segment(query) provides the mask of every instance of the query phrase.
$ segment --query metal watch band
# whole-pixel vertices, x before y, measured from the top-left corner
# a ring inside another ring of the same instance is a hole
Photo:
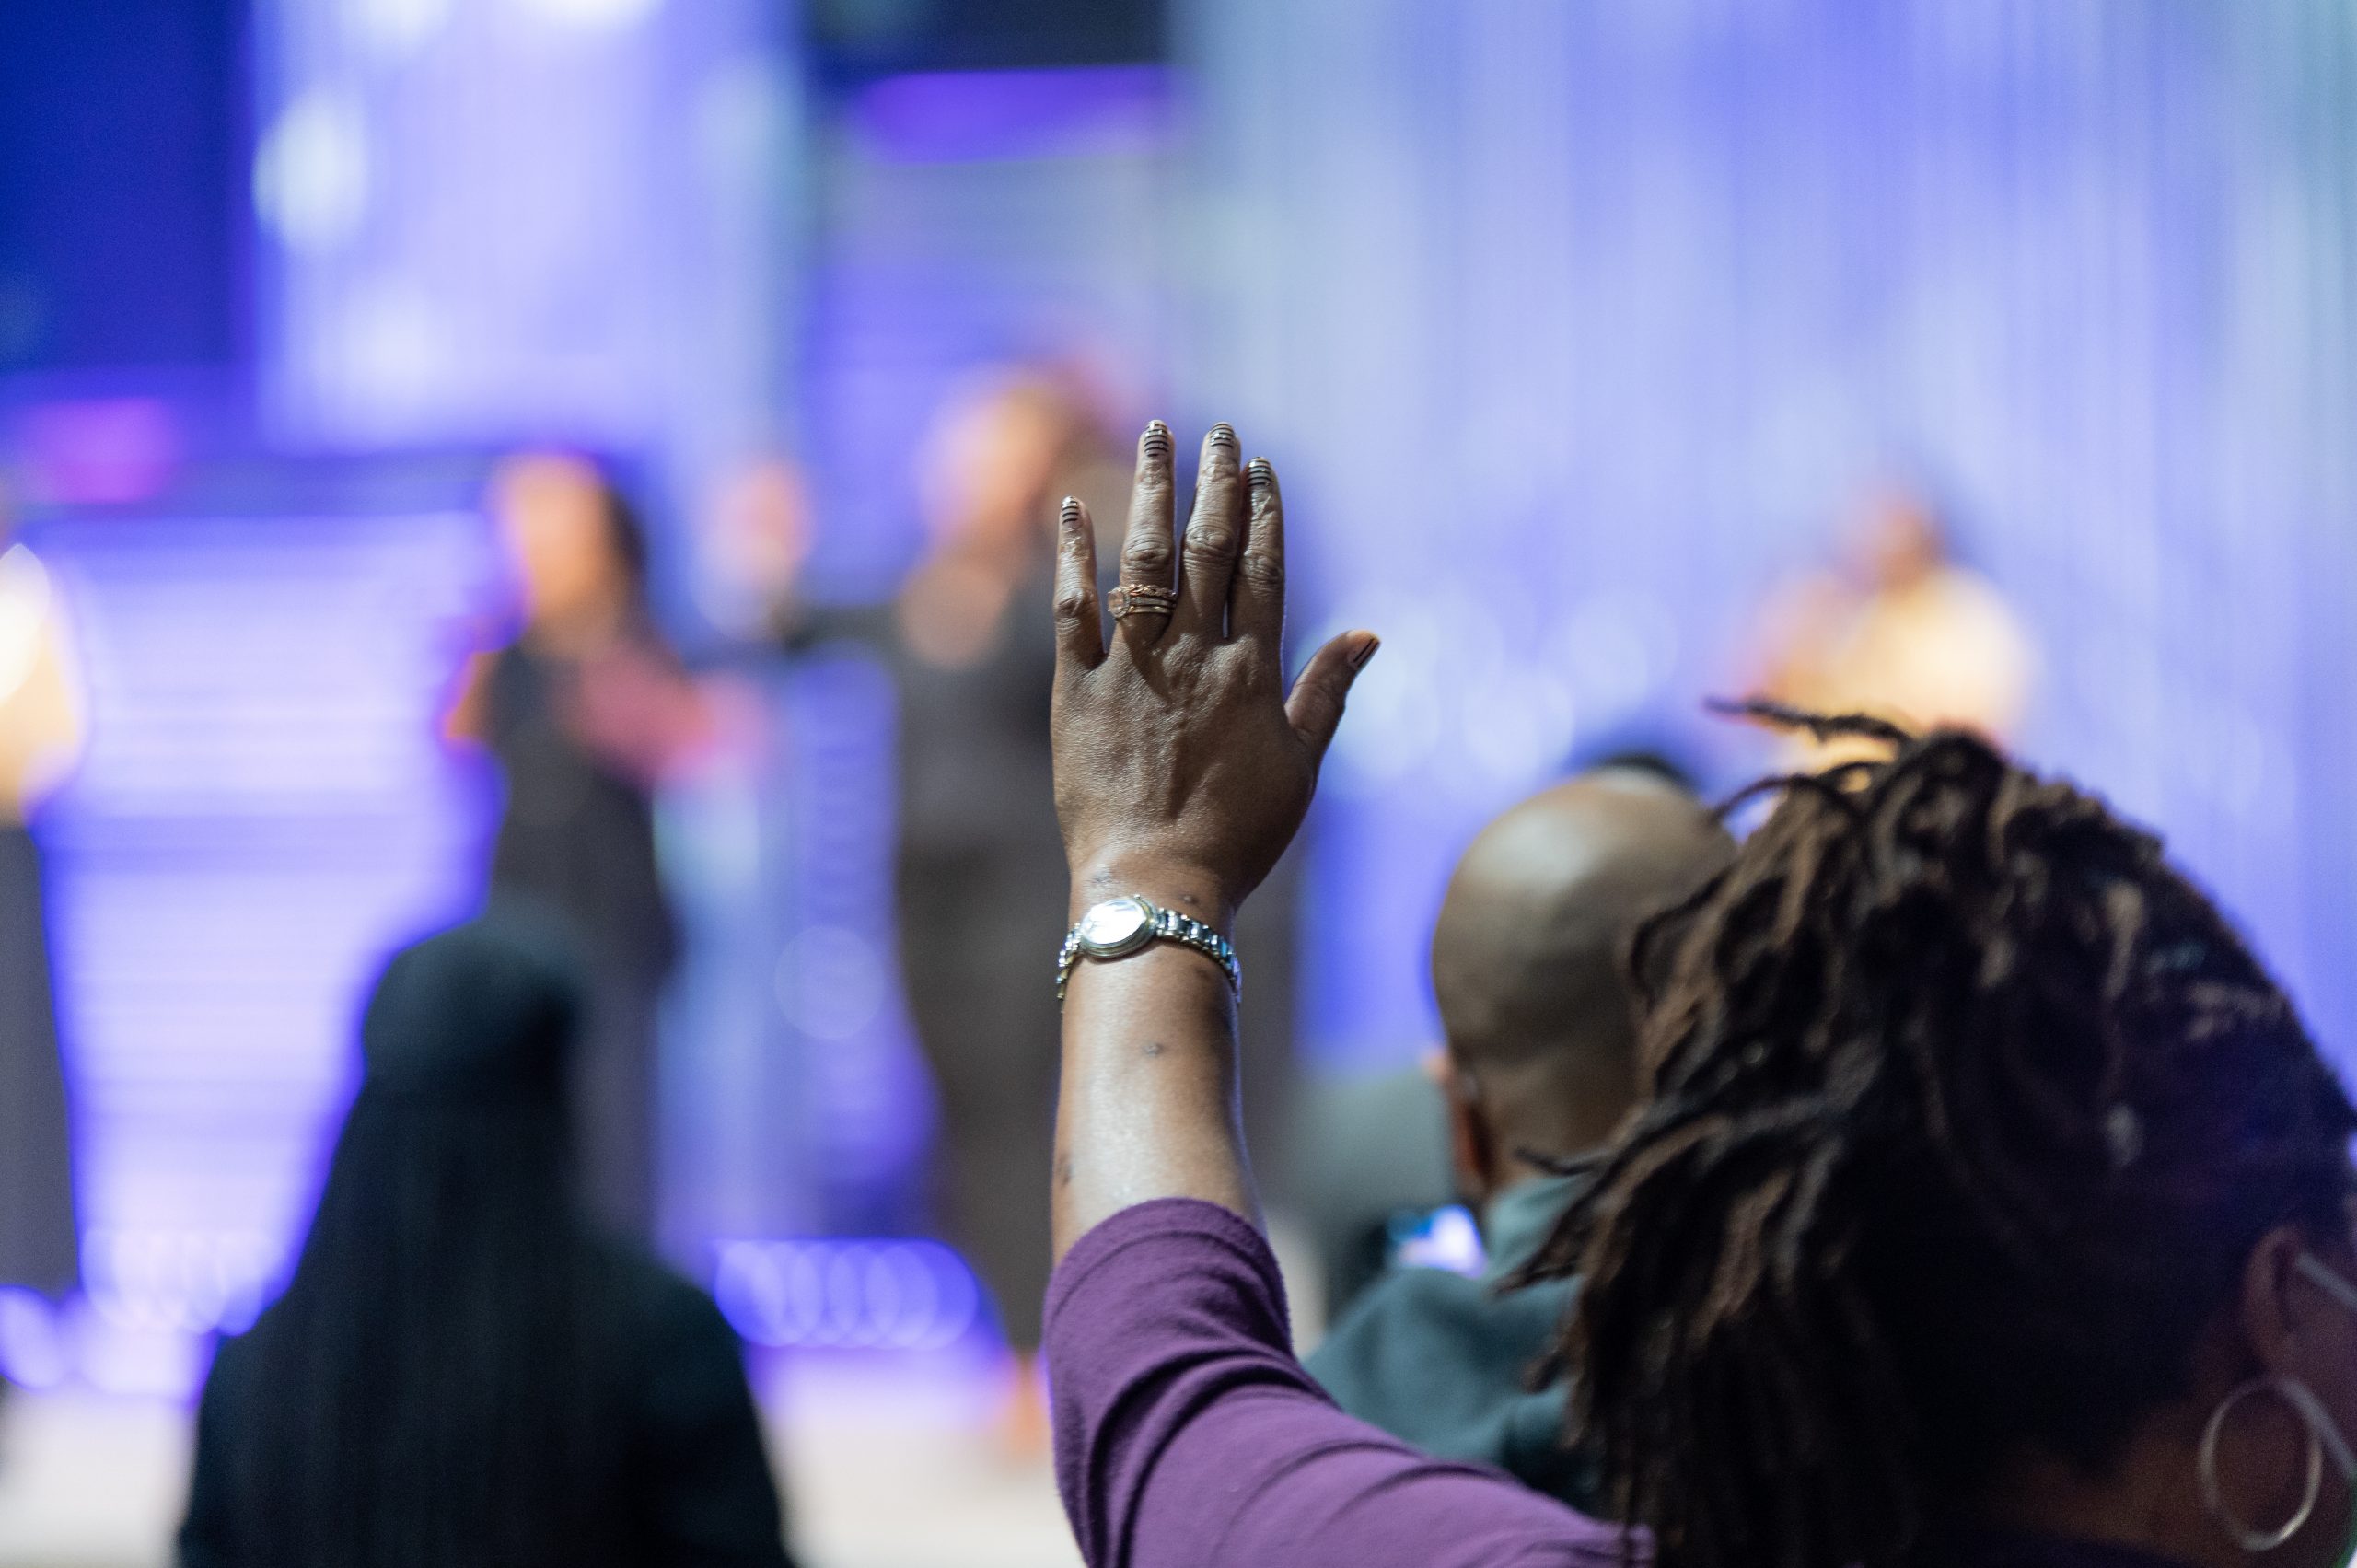
[[[1208,924],[1140,898],[1135,901],[1153,912],[1149,940],[1135,950],[1142,951],[1155,941],[1173,941],[1204,955],[1219,966],[1235,993],[1240,997],[1241,981],[1240,962],[1232,943]],[[1056,981],[1056,997],[1060,1004],[1064,1000],[1071,974],[1084,954],[1080,926],[1075,926],[1067,935],[1059,953]]]

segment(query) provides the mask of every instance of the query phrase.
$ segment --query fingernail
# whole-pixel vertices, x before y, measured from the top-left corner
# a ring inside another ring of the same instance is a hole
[[[1223,422],[1213,424],[1209,433],[1209,440],[1213,445],[1233,447],[1236,443],[1236,435],[1231,425]]]
[[[1370,633],[1352,657],[1352,666],[1354,670],[1362,668],[1372,657],[1380,647],[1380,639]]]
[[[1168,456],[1170,449],[1170,435],[1167,425],[1157,419],[1150,422],[1146,427],[1144,438],[1144,452],[1150,457],[1164,458]]]
[[[1062,501],[1061,511],[1061,519],[1066,524],[1074,524],[1079,520],[1080,504],[1076,497],[1068,495]]]
[[[1255,457],[1248,465],[1248,473],[1249,487],[1256,491],[1265,490],[1273,484],[1273,467],[1265,457]]]

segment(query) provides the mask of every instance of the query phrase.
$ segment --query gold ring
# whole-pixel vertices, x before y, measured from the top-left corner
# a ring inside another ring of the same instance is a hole
[[[1178,596],[1175,589],[1152,584],[1120,584],[1113,588],[1109,597],[1109,612],[1118,620],[1133,615],[1169,615],[1174,609]]]

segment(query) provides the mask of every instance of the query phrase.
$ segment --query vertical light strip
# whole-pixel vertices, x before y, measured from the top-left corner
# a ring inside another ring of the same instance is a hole
[[[451,766],[434,738],[458,628],[490,565],[477,518],[450,513],[377,517],[110,517],[45,525],[35,539],[73,605],[88,683],[92,744],[79,772],[40,820],[75,1124],[87,1303],[69,1337],[83,1373],[103,1387],[170,1390],[186,1383],[203,1335],[244,1325],[290,1261],[353,1072],[359,997],[389,947],[466,909],[489,803],[485,778]]]

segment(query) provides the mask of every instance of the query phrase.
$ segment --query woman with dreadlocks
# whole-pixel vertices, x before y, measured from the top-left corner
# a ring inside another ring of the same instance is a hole
[[[1817,721],[1881,740],[1889,758],[1795,781],[1729,868],[1645,929],[1635,955],[1651,1098],[1609,1144],[1527,1277],[1580,1276],[1558,1354],[1573,1385],[1573,1418],[1628,1529],[1584,1518],[1494,1474],[1430,1460],[1334,1410],[1295,1362],[1235,1120],[1234,954],[1223,933],[1297,825],[1370,635],[1347,633],[1315,654],[1287,699],[1281,678],[1283,516],[1274,473],[1213,428],[1182,545],[1174,539],[1169,435],[1145,433],[1110,634],[1100,622],[1086,510],[1067,502],[1062,531],[1054,744],[1058,804],[1074,879],[1053,1204],[1059,1256],[1046,1318],[1062,1491],[1087,1561],[1127,1567],[1422,1568],[1657,1562],[1668,1568],[2337,1568],[2350,1533],[2357,1463],[2357,1268],[2348,1146],[2357,1118],[2277,985],[2155,842],[2073,789],[2016,770],[1981,740],[1948,732],[1916,739],[1871,720]]]
[[[363,1024],[364,1074],[290,1285],[250,1331],[221,1345],[202,1399],[191,1503],[179,1541],[182,1568],[786,1568],[779,1505],[735,1337],[708,1296],[591,1222],[575,1182],[565,1078],[587,1005],[586,985],[554,923],[507,910],[427,938],[394,957],[371,997]]]

